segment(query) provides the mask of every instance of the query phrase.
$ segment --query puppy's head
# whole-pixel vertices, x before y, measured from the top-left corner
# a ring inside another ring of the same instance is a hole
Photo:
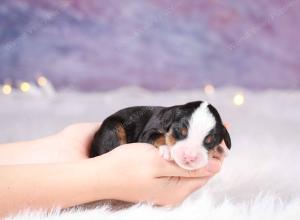
[[[205,166],[208,161],[208,153],[218,149],[220,152],[220,144],[223,140],[229,150],[231,147],[231,142],[229,134],[224,126],[220,116],[214,107],[206,102],[191,102],[181,106],[175,106],[168,109],[165,113],[164,127],[167,132],[166,137],[166,145],[172,146],[171,151],[172,157],[179,166],[185,169],[191,170],[198,169]]]

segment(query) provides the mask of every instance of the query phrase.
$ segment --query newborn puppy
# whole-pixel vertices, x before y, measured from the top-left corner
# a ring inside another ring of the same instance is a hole
[[[169,107],[158,107],[144,106],[127,108],[119,111],[105,119],[99,130],[96,133],[92,142],[90,153],[90,157],[94,157],[106,153],[123,144],[139,142],[144,143],[148,143],[160,148],[161,155],[168,160],[172,159],[181,167],[188,170],[193,170],[201,168],[207,164],[209,155],[217,157],[226,151],[220,145],[223,139],[228,149],[232,148],[229,134],[224,126],[220,116],[215,108],[206,102],[198,101],[188,103],[184,105],[180,105]]]

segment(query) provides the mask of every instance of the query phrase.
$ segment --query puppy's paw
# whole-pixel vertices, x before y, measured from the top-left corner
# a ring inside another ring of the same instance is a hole
[[[166,160],[171,161],[172,159],[170,150],[168,146],[166,145],[163,145],[159,146],[159,153],[162,158]]]

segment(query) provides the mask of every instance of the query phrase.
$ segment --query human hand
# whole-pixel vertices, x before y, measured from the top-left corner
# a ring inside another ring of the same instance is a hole
[[[68,126],[54,136],[53,138],[56,139],[56,148],[59,153],[59,160],[65,162],[79,161],[80,160],[89,158],[89,150],[93,137],[96,132],[100,127],[101,123],[80,123],[74,124]]]
[[[106,168],[106,172],[103,176],[103,168],[100,174],[103,178],[101,181],[109,181],[104,185],[110,186],[110,190],[107,190],[108,194],[107,198],[133,202],[148,202],[160,205],[175,205],[180,203],[190,194],[207,183],[214,175],[220,171],[222,165],[223,157],[217,158],[210,158],[206,167],[192,171],[184,170],[174,163],[165,160],[159,156],[158,149],[154,148],[152,145],[140,143],[134,143],[121,146],[108,153],[94,159],[97,164],[97,160],[107,161],[101,164],[102,168],[104,163]]]
[[[207,167],[194,171],[190,171],[184,170],[173,163],[165,160],[160,157],[157,149],[148,144],[135,143],[121,146],[106,154],[93,158],[71,163],[27,164],[16,164],[0,166],[0,188],[1,196],[6,200],[0,200],[0,217],[17,213],[24,209],[51,210],[55,207],[67,208],[99,200],[112,199],[135,202],[148,202],[159,205],[176,205],[181,202],[192,192],[203,185],[215,174],[220,170],[222,161],[220,160],[214,160],[210,161]],[[20,148],[32,145],[23,145]],[[44,146],[37,144],[37,147]]]

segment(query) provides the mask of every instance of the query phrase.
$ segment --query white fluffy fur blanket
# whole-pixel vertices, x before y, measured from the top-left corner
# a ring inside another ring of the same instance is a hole
[[[153,95],[146,92],[132,90],[115,92],[111,94],[82,96],[71,94],[60,94],[58,99],[64,102],[48,103],[65,112],[66,108],[81,109],[76,113],[71,116],[86,122],[85,113],[97,108],[92,115],[101,115],[90,119],[94,120],[103,118],[107,113],[127,105],[147,104],[178,103],[198,99],[206,99],[216,105],[225,120],[230,122],[231,126],[230,132],[233,140],[232,150],[226,159],[222,171],[209,184],[186,200],[179,208],[154,208],[148,205],[138,205],[128,209],[112,213],[101,207],[91,210],[76,209],[61,213],[58,208],[51,213],[31,211],[23,212],[9,219],[19,220],[26,219],[90,219],[103,219],[130,220],[134,219],[153,220],[181,220],[185,219],[196,220],[254,219],[273,220],[279,219],[288,220],[300,220],[300,119],[299,115],[300,107],[300,92],[276,92],[254,93],[246,92],[246,103],[241,107],[233,106],[231,101],[234,90],[227,89],[212,97],[206,97],[198,91],[161,93]],[[49,120],[48,125],[54,120],[61,121],[59,110],[57,115],[53,115]],[[90,108],[83,109],[84,101],[91,103],[100,103]],[[12,115],[11,110],[15,104],[6,100],[7,111]],[[109,110],[98,111],[102,103],[111,106]],[[34,133],[34,123],[38,123],[38,117],[30,125]],[[26,100],[27,104],[35,105],[34,101]],[[23,109],[23,114],[27,111],[32,113],[32,109]],[[115,104],[116,97],[123,101]],[[70,117],[65,120],[66,125],[71,121]],[[38,112],[40,104],[34,107]],[[43,101],[44,109],[47,101]],[[112,97],[110,102],[107,97]],[[28,125],[24,123],[28,131]],[[16,103],[22,107],[21,103]]]

